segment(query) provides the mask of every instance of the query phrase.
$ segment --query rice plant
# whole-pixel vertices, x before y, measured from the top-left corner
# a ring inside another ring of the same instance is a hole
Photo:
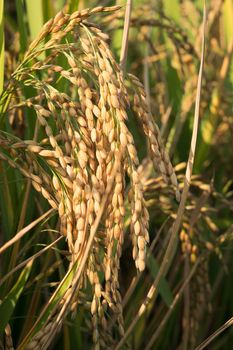
[[[1,207],[0,349],[203,349],[211,343],[211,349],[229,349],[232,337],[230,329],[232,322],[231,292],[232,200],[232,155],[229,150],[232,134],[232,60],[233,40],[232,1],[209,1],[206,10],[202,1],[159,1],[155,4],[149,1],[121,2],[57,1],[39,1],[35,4],[28,0],[1,4],[1,14],[5,13],[5,24],[0,27],[2,95],[0,105],[0,183]]]

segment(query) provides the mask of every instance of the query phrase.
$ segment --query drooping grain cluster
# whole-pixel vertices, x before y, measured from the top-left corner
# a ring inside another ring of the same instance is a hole
[[[8,107],[11,112],[21,109],[27,118],[35,121],[35,133],[33,139],[25,140],[8,136],[1,144],[4,150],[0,154],[0,158],[8,162],[10,166],[18,169],[25,177],[30,178],[34,187],[58,213],[60,224],[60,234],[66,237],[71,260],[70,267],[77,261],[81,263],[88,239],[94,228],[94,223],[99,211],[108,184],[113,175],[113,167],[118,164],[108,201],[92,246],[82,279],[81,287],[89,283],[92,289],[91,309],[95,350],[100,347],[111,348],[118,336],[123,334],[124,328],[119,280],[118,275],[124,238],[125,200],[129,201],[131,209],[131,234],[133,249],[133,257],[138,271],[144,271],[146,262],[146,246],[149,241],[148,226],[149,215],[145,203],[142,186],[137,168],[139,163],[133,137],[127,126],[128,110],[132,109],[142,123],[145,134],[148,138],[153,162],[166,180],[170,179],[176,190],[177,197],[179,197],[176,177],[168,157],[164,150],[158,128],[153,122],[148,110],[143,87],[134,76],[127,77],[134,91],[131,99],[131,89],[127,88],[120,69],[107,44],[108,36],[100,31],[96,26],[85,21],[90,15],[115,9],[101,7],[66,15],[61,12],[45,25],[38,39],[32,43],[22,63],[13,74],[8,90],[8,94],[24,87],[31,87],[32,97],[17,104],[11,103]],[[56,331],[61,326],[62,318],[58,320],[55,315],[45,324],[40,332],[31,340],[28,349],[44,349],[48,347]],[[113,327],[109,327],[109,322],[113,317],[116,321]],[[68,291],[65,296],[67,302],[72,294]],[[68,305],[63,299],[58,308]],[[127,176],[129,180],[129,191],[126,193]],[[67,306],[63,319],[71,307]],[[66,85],[66,92],[60,89]]]

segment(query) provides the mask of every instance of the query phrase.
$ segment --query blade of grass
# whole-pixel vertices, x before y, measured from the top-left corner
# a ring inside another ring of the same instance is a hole
[[[30,34],[31,40],[34,40],[36,38],[40,31],[42,27],[44,22],[43,13],[43,5],[41,0],[34,1],[28,0],[26,0],[27,13],[27,17],[29,25]]]
[[[50,298],[48,302],[37,319],[37,320],[31,329],[27,334],[18,347],[18,350],[23,350],[26,346],[32,337],[38,332],[39,332],[45,322],[49,321],[51,315],[53,310],[55,309],[61,299],[63,298],[71,283],[74,275],[76,272],[78,261],[76,261],[72,267],[66,274],[55,291]]]
[[[46,0],[42,0],[43,15],[44,21],[45,22],[46,22],[51,18],[54,16],[55,16],[54,6],[51,1]]]
[[[169,307],[172,303],[173,299],[173,296],[167,280],[163,277],[160,282],[158,286],[158,289],[159,293],[167,306]],[[154,259],[153,255],[149,255],[147,262],[147,265],[152,276],[155,280],[159,270],[159,265],[155,258]]]
[[[45,252],[55,245],[57,243],[64,237],[62,236],[60,236],[60,237],[50,244],[45,247],[35,254],[31,256],[27,259],[21,263],[19,264],[7,274],[0,280],[0,286],[13,274],[17,271],[23,267],[28,263],[31,261],[33,261],[40,256]]]
[[[170,238],[163,260],[156,278],[149,291],[146,298],[142,304],[136,316],[133,321],[116,347],[117,350],[123,345],[128,336],[134,328],[140,318],[145,312],[148,304],[151,299],[156,297],[158,290],[158,286],[161,280],[166,274],[167,270],[171,263],[171,259],[173,256],[174,246],[181,223],[189,190],[193,167],[195,154],[199,120],[199,119],[202,79],[204,63],[205,41],[206,12],[206,5],[204,0],[203,22],[202,43],[202,50],[200,66],[198,78],[196,99],[193,129],[190,150],[187,164],[183,191],[181,196],[181,200],[179,206],[176,219],[170,231]]]
[[[49,210],[38,218],[38,219],[35,220],[18,232],[14,237],[3,245],[0,249],[0,254],[1,254],[8,248],[20,239],[27,233],[35,226],[40,222],[46,218],[53,212],[54,212],[54,209],[51,209]]]
[[[28,43],[27,27],[26,26],[25,20],[24,1],[22,0],[16,0],[16,6],[17,16],[18,28],[20,36],[20,52],[23,53],[26,51]]]
[[[2,334],[6,326],[9,321],[14,310],[17,302],[21,294],[28,279],[31,269],[33,261],[29,261],[20,275],[17,281],[9,293],[0,305],[1,322],[0,323],[0,334]]]
[[[7,176],[6,172],[6,168],[2,161],[0,163],[0,177],[2,184],[0,187],[0,192],[1,200],[0,205],[3,215],[1,218],[1,221],[6,233],[8,233],[6,235],[7,239],[10,238],[12,233],[14,221],[14,208],[11,195]]]

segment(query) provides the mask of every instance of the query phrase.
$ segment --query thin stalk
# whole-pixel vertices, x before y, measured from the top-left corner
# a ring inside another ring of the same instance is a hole
[[[3,245],[0,249],[0,254],[1,254],[8,248],[15,243],[31,230],[34,227],[40,222],[49,216],[54,210],[55,209],[50,209],[45,213],[25,227],[21,230],[11,239]]]
[[[146,93],[147,104],[150,112],[151,114],[151,108],[150,87],[149,70],[149,64],[148,60],[145,59],[143,63],[143,69],[144,85]],[[149,56],[149,47],[148,42],[146,42],[145,53],[145,58]]]
[[[233,317],[232,317],[218,329],[204,341],[198,346],[194,349],[197,350],[201,350],[205,348],[218,336],[229,327],[233,325]]]
[[[55,245],[57,243],[64,237],[62,236],[61,236],[58,238],[50,244],[44,248],[42,249],[38,252],[31,256],[27,259],[23,261],[23,262],[19,264],[14,268],[0,280],[0,286],[13,274],[20,269],[26,265],[27,265],[28,262],[32,260],[33,261],[40,256],[45,252]]]
[[[121,49],[120,62],[120,66],[123,73],[125,75],[127,57],[128,47],[129,31],[131,14],[132,6],[132,0],[127,0],[125,14],[124,25],[122,41]]]

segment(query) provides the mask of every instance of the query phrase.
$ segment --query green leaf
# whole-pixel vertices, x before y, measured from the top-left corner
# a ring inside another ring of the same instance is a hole
[[[0,328],[0,334],[2,334],[13,313],[16,306],[18,300],[22,292],[30,274],[31,269],[33,261],[30,261],[25,267],[19,277],[17,281],[13,287],[0,305],[0,313],[1,317]]]
[[[30,0],[26,0],[27,12],[28,22],[29,24],[30,36],[32,40],[36,38],[40,31],[44,23],[43,18],[43,5],[41,0],[34,1]]]
[[[55,291],[47,304],[44,309],[39,316],[36,323],[35,323],[33,327],[27,335],[23,340],[22,343],[18,346],[18,350],[23,350],[33,336],[40,331],[43,326],[46,322],[48,318],[52,311],[53,311],[65,294],[70,285],[75,273],[77,268],[78,262],[76,262],[73,266],[67,273]]]
[[[79,2],[79,0],[69,0],[68,3],[68,7],[69,11],[67,12],[71,13],[78,10]]]
[[[20,36],[20,49],[21,53],[24,53],[26,51],[28,43],[27,33],[27,29],[24,12],[24,4],[23,0],[16,0],[16,4],[17,18],[18,28]]]
[[[166,279],[163,277],[161,280],[161,281],[158,286],[158,291],[165,303],[168,307],[172,304],[173,300],[173,296],[170,288]],[[152,276],[155,279],[157,275],[159,270],[159,266],[155,258],[151,255],[150,255],[147,262],[147,265]]]
[[[2,217],[1,218],[1,224],[5,231],[6,232],[5,239],[10,239],[13,230],[14,220],[14,214],[15,212],[11,194],[11,190],[9,184],[9,177],[10,170],[6,171],[7,167],[3,162],[0,162],[0,196],[1,200],[0,203],[1,213],[3,213]]]
[[[42,0],[43,13],[44,21],[45,22],[46,22],[55,15],[54,5],[51,2],[51,1],[46,0]]]

